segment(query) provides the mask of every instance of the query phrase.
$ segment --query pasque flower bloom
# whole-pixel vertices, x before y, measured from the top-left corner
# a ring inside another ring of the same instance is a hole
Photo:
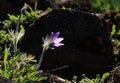
[[[54,35],[53,31],[51,34],[53,46],[57,47],[65,45],[63,43],[59,43],[63,40],[65,39],[61,37],[59,38],[58,38],[60,34],[60,32],[55,33]]]
[[[55,33],[54,35],[53,31],[50,36],[48,35],[44,38],[43,39],[43,48],[42,53],[40,57],[39,61],[36,67],[36,69],[37,71],[40,67],[43,60],[44,55],[47,50],[53,46],[56,47],[63,46],[65,44],[61,43],[60,42],[65,39],[61,37],[59,37],[60,33],[60,32]]]
[[[52,46],[56,47],[63,46],[65,44],[61,43],[60,42],[65,39],[61,37],[59,37],[60,33],[60,32],[55,33],[54,35],[53,31],[50,36],[47,35],[44,40],[44,37],[43,39],[43,43],[44,41],[43,47],[47,47],[45,48],[47,49]]]

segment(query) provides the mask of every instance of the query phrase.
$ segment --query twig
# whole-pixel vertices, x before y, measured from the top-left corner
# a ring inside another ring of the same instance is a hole
[[[48,73],[59,70],[69,67],[70,66],[66,65],[61,67],[60,67],[50,70],[44,71],[47,73]]]

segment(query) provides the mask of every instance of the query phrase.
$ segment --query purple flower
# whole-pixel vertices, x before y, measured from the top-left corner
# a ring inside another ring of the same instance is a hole
[[[63,46],[65,44],[61,43],[60,42],[65,39],[61,37],[59,37],[60,33],[60,32],[55,33],[54,35],[53,31],[50,36],[48,35],[44,38],[43,39],[43,44],[44,42],[43,47],[42,54],[41,55],[38,63],[36,67],[36,69],[37,71],[40,67],[43,60],[44,55],[46,51],[50,48],[52,47],[50,46],[60,47],[58,46]]]
[[[55,33],[55,35],[52,31],[51,35],[53,46],[57,47],[65,45],[63,43],[59,43],[63,40],[65,39],[61,37],[59,38],[58,38],[60,34],[60,32]]]
[[[60,32],[55,33],[54,35],[53,31],[50,36],[47,35],[44,40],[44,37],[43,39],[43,43],[44,41],[43,48],[44,46],[46,50],[47,49],[51,46],[60,47],[58,46],[63,46],[65,44],[61,43],[60,42],[65,39],[61,37],[59,37],[60,33]]]

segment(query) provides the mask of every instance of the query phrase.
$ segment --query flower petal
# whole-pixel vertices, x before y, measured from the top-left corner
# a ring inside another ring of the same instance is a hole
[[[55,33],[55,35],[52,31],[51,33],[51,37],[54,39],[58,38],[58,37],[60,34],[60,32]]]
[[[63,38],[55,38],[57,39],[53,39],[53,43],[59,43],[63,40],[65,39]]]
[[[55,48],[56,47],[63,46],[65,44],[61,43],[54,43]]]

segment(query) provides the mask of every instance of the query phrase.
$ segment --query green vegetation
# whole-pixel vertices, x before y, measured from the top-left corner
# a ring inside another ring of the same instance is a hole
[[[110,73],[106,73],[104,74],[103,75],[101,79],[100,76],[101,75],[96,75],[96,78],[89,79],[88,77],[83,77],[81,81],[78,83],[105,83],[104,80],[105,82],[106,78],[108,78],[110,75]],[[108,82],[106,83],[111,83],[112,82]]]
[[[112,10],[119,11],[120,9],[120,4],[119,6],[120,0],[90,0],[90,3],[93,11],[99,13],[103,11],[104,10],[108,11]]]
[[[0,76],[1,78],[10,79],[16,82],[17,83],[31,83],[47,79],[47,77],[41,77],[38,75],[39,73],[40,72],[35,70],[35,65],[30,63],[32,62],[36,62],[36,60],[34,60],[34,57],[29,55],[28,57],[26,54],[17,53],[19,54],[15,55],[15,57],[11,57],[11,55],[8,49],[9,48],[5,48],[4,55],[4,59],[5,60],[1,61]],[[3,64],[4,62],[4,66]]]
[[[0,53],[1,57],[0,64],[0,78],[6,79],[7,80],[9,79],[16,82],[17,83],[30,83],[39,82],[48,78],[44,76],[40,76],[40,71],[38,71],[35,69],[36,65],[36,59],[35,61],[34,56],[25,54],[20,52],[18,47],[17,46],[20,41],[24,35],[25,31],[23,26],[25,25],[23,24],[28,24],[34,22],[37,18],[37,14],[36,9],[34,12],[31,7],[29,7],[30,11],[29,13],[29,11],[25,11],[25,14],[21,13],[21,14],[17,16],[8,14],[9,18],[9,19],[4,21],[3,24],[4,24],[3,28],[0,32],[0,45],[5,45],[5,47],[3,46],[1,46]],[[12,47],[13,47],[13,49],[9,49]],[[4,53],[3,51],[4,49]]]

